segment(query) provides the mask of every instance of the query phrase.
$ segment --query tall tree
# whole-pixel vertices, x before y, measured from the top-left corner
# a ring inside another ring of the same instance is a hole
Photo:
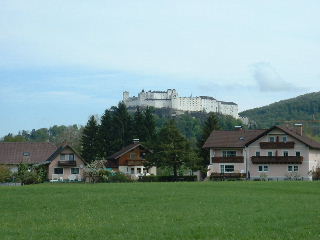
[[[185,139],[176,126],[175,121],[171,120],[161,129],[156,139],[151,146],[154,153],[147,155],[147,166],[167,167],[171,168],[174,176],[177,176],[179,169],[185,164],[186,164],[193,155],[189,144],[187,140]]]
[[[100,151],[99,153],[100,157],[104,158],[105,159],[113,153],[111,147],[110,147],[112,143],[113,138],[112,136],[113,132],[112,119],[112,112],[107,109],[104,113],[101,118],[101,124],[100,124],[98,136],[99,140],[99,145]]]
[[[145,123],[145,118],[143,113],[140,109],[138,106],[134,114],[133,123],[133,134],[134,138],[138,138],[139,140],[143,142],[146,141],[147,133],[147,129]]]
[[[156,124],[155,119],[154,117],[152,108],[148,107],[147,107],[144,112],[144,125],[143,123],[146,132],[145,133],[145,137],[144,141],[148,141],[152,140],[155,136],[156,132]]]
[[[82,147],[81,152],[82,157],[89,163],[97,159],[99,155],[98,144],[98,125],[96,120],[94,116],[91,116],[83,130],[83,132],[81,140]]]
[[[208,138],[213,130],[219,130],[220,128],[218,119],[215,113],[210,113],[207,119],[204,123],[202,128],[202,132],[201,137],[198,139],[198,143],[197,143],[199,151],[199,154],[201,158],[201,164],[205,169],[207,166],[210,162],[209,150],[208,149],[204,149],[202,148],[205,142]]]
[[[118,151],[118,150],[132,142],[133,135],[132,132],[132,120],[130,114],[129,114],[125,105],[123,102],[119,102],[118,107],[113,107],[112,109],[113,113],[112,124],[113,128],[113,132],[112,134],[113,140],[111,145],[111,149],[114,151]]]

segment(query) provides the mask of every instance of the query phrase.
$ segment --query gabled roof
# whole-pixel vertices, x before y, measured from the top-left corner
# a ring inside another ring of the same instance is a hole
[[[247,143],[265,131],[266,130],[231,130],[227,131],[221,130],[214,130],[210,135],[203,146],[203,148],[244,148],[246,144]]]
[[[269,133],[270,132],[275,129],[277,129],[281,130],[292,137],[305,144],[311,148],[318,149],[320,149],[320,143],[316,141],[305,135],[305,133],[304,133],[301,135],[298,133],[296,129],[284,126],[274,126],[264,131],[260,134],[246,143],[246,146],[250,145],[250,144]]]
[[[136,148],[142,146],[140,147],[147,149],[140,143],[135,143],[131,144],[122,148],[122,149],[117,152],[113,154],[107,158],[108,160],[117,159],[119,158],[130,151]]]
[[[57,148],[54,144],[47,142],[0,142],[0,164],[18,164],[23,163],[34,164],[42,162],[47,160],[53,152],[57,150]]]
[[[85,163],[86,163],[84,160],[77,151],[68,144],[64,143],[59,147],[57,148],[55,152],[53,152],[45,162],[43,162],[44,164],[49,163],[50,163],[62,152],[67,148],[71,149],[77,156],[80,159]]]

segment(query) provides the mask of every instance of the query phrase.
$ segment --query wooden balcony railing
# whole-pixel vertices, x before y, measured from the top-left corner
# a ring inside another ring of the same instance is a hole
[[[74,161],[58,161],[58,166],[76,166],[76,161],[72,160]]]
[[[290,149],[294,148],[295,143],[293,142],[260,142],[260,148],[263,149]]]
[[[127,160],[127,166],[144,166],[145,160]]]
[[[243,163],[244,161],[244,157],[242,156],[236,156],[232,157],[212,157],[212,162],[215,163]]]
[[[255,156],[251,157],[252,164],[301,164],[303,160],[303,157],[301,156]]]

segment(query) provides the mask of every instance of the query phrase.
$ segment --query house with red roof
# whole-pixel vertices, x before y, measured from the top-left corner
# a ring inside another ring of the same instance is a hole
[[[6,165],[12,172],[16,172],[20,163],[27,164],[31,166],[34,165],[38,166],[41,165],[47,166],[48,174],[48,179],[56,181],[61,180],[82,180],[83,176],[83,170],[85,165],[85,161],[81,157],[70,145],[64,144],[58,147],[51,143],[47,142],[0,142],[0,165]]]

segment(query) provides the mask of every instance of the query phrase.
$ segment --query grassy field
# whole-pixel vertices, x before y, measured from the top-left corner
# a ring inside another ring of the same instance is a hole
[[[140,183],[106,184],[44,184],[19,187],[0,187],[0,239],[37,239],[41,240],[52,239],[149,239],[243,239],[247,240],[280,239],[286,240],[293,239],[320,239],[320,182],[197,182],[193,183]]]

